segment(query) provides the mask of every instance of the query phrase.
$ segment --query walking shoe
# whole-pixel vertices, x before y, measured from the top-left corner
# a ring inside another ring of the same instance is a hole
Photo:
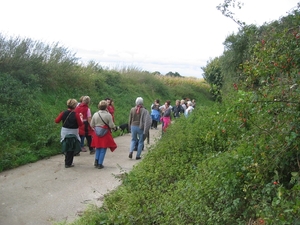
[[[98,160],[95,160],[94,165],[96,168],[98,165]]]
[[[105,167],[101,164],[99,164],[97,168],[99,169],[103,169]]]
[[[130,152],[129,154],[129,158],[132,158],[132,154],[134,153]]]
[[[74,165],[65,165],[65,169],[66,168],[74,167]]]
[[[136,160],[140,160],[142,158],[140,157],[136,157]]]
[[[90,155],[91,155],[95,154],[95,150],[93,149],[94,150],[90,150]]]
[[[87,152],[87,151],[83,146],[81,149],[82,152]]]
[[[80,153],[78,153],[73,156],[80,156]]]

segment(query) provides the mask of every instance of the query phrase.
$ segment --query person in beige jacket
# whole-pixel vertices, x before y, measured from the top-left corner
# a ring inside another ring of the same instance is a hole
[[[100,101],[98,105],[99,111],[95,113],[94,114],[91,120],[91,126],[95,131],[96,127],[101,127],[103,128],[108,130],[107,131],[105,135],[100,137],[94,131],[93,135],[92,142],[91,146],[95,148],[96,149],[94,166],[99,169],[105,168],[104,167],[103,162],[105,157],[107,148],[109,148],[113,152],[117,147],[117,145],[114,140],[111,133],[111,129],[116,129],[116,126],[113,121],[112,116],[107,110],[107,101],[103,100],[101,101]]]

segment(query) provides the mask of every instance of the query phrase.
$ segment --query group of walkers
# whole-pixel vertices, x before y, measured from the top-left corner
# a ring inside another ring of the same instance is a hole
[[[65,155],[65,168],[69,168],[74,166],[73,162],[74,156],[79,156],[81,152],[88,152],[84,147],[85,138],[86,139],[90,154],[95,154],[95,159],[94,166],[100,169],[104,168],[103,163],[107,148],[113,151],[117,148],[117,146],[112,136],[111,131],[112,129],[116,129],[116,125],[114,123],[114,110],[113,101],[109,98],[106,99],[99,102],[98,107],[99,111],[91,115],[91,111],[89,107],[90,100],[90,96],[81,96],[79,104],[76,99],[69,99],[67,102],[67,109],[59,114],[55,120],[56,124],[62,122],[61,135],[62,150]],[[101,127],[107,131],[102,137],[95,134],[95,127]]]
[[[81,96],[79,104],[76,99],[67,99],[67,110],[63,111],[56,117],[55,122],[58,123],[62,122],[61,135],[62,150],[65,156],[65,168],[69,168],[74,166],[73,162],[74,156],[79,156],[81,152],[88,152],[84,147],[85,138],[91,155],[95,154],[94,167],[100,169],[104,168],[103,162],[108,148],[113,152],[117,147],[111,132],[118,129],[115,123],[115,119],[114,114],[115,110],[112,99],[108,98],[99,102],[98,107],[99,110],[92,115],[89,107],[90,101],[90,96]],[[144,147],[144,139],[149,136],[149,129],[157,129],[158,123],[162,123],[164,133],[171,122],[171,115],[178,119],[181,115],[188,116],[193,110],[195,106],[195,102],[183,100],[176,100],[175,106],[171,107],[171,101],[167,100],[164,105],[160,105],[160,102],[157,98],[151,106],[151,115],[144,106],[143,97],[138,97],[135,102],[135,106],[130,109],[128,124],[131,135],[131,142],[129,152],[129,158],[133,159],[133,150],[137,149],[136,160],[141,159],[141,153]]]
[[[162,129],[164,133],[171,122],[172,114],[174,119],[178,118],[182,115],[186,116],[187,117],[191,114],[195,107],[196,103],[194,99],[191,101],[188,99],[176,100],[175,102],[175,106],[172,106],[170,100],[168,100],[162,105],[160,105],[160,100],[158,99],[157,98],[151,106],[151,116],[152,120],[151,129],[157,129],[157,126],[161,121],[162,125]]]

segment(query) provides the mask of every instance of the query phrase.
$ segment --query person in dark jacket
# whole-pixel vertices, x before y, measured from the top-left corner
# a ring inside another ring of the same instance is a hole
[[[174,118],[179,118],[181,114],[182,116],[184,113],[184,109],[180,103],[180,100],[176,100],[176,103],[174,107],[172,107],[172,110]]]
[[[70,99],[67,101],[67,105],[68,109],[60,113],[55,120],[55,123],[59,123],[62,122],[61,135],[62,150],[65,155],[65,168],[73,167],[73,161],[74,155],[81,151],[80,142],[81,140],[79,134],[79,127],[83,125],[82,119],[82,115],[75,112],[74,109],[75,109],[77,105],[77,101],[74,99]]]

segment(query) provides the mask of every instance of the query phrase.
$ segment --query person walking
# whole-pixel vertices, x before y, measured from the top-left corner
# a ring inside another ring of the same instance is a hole
[[[191,100],[193,108],[195,109],[196,105],[196,103],[195,99],[192,99],[192,102]]]
[[[171,122],[171,114],[173,106],[172,108],[171,103],[171,101],[169,100],[167,100],[164,105],[164,107],[161,107],[162,112],[162,116],[161,120],[162,120],[163,125],[162,129],[165,133],[167,128]]]
[[[172,111],[175,119],[180,117],[181,114],[184,114],[184,110],[181,104],[180,105],[180,100],[176,100],[175,106],[173,108],[172,106]]]
[[[194,109],[193,107],[193,103],[190,101],[188,101],[187,104],[188,108],[186,109],[184,114],[186,118],[191,114]]]
[[[61,135],[62,151],[64,153],[65,157],[65,168],[69,168],[74,166],[73,163],[74,155],[75,155],[80,152],[81,148],[80,147],[80,142],[81,140],[79,134],[79,127],[83,125],[82,118],[79,114],[74,111],[77,105],[77,101],[74,99],[71,99],[67,100],[67,105],[68,109],[62,112],[56,117],[55,122],[55,123],[59,123],[62,121]]]
[[[160,107],[159,101],[160,103],[159,99],[156,99],[152,105],[151,106],[151,118],[152,120],[151,129],[157,129],[158,122],[160,121],[160,111],[159,107]]]
[[[85,137],[82,138],[81,136],[81,144],[80,142],[81,148],[81,152],[82,150],[86,151],[84,147],[84,145]],[[81,96],[79,99],[79,100],[76,107],[80,105],[81,104],[83,99],[85,96]],[[80,152],[79,152],[74,156],[80,156]]]
[[[113,99],[109,98],[104,99],[106,100],[108,105],[107,106],[107,110],[112,116],[113,122],[115,122],[115,115],[114,117],[115,109]]]
[[[129,154],[129,158],[133,158],[133,152],[137,142],[138,142],[138,146],[137,150],[136,159],[137,160],[141,159],[141,153],[144,146],[144,141],[145,139],[148,135],[152,120],[148,110],[145,109],[143,105],[143,98],[139,96],[136,100],[136,106],[131,109],[130,111],[129,118],[129,122],[128,122],[130,126],[132,139],[131,141]]]
[[[81,151],[83,152],[87,152],[87,151],[84,147],[84,139],[86,138],[90,153],[90,154],[94,154],[95,152],[95,150],[91,147],[92,137],[93,131],[90,125],[91,119],[91,111],[89,107],[90,99],[90,97],[88,96],[84,96],[81,103],[76,107],[75,112],[80,113],[83,115],[83,125],[79,127],[79,133],[81,140]]]
[[[80,105],[81,104],[83,99],[85,96],[81,96],[79,99],[79,102],[78,102],[76,107]]]
[[[98,107],[99,111],[93,114],[91,121],[91,126],[94,130],[98,129],[96,128],[107,129],[106,133],[102,136],[98,136],[96,132],[93,133],[93,136],[91,146],[95,148],[96,149],[94,166],[99,169],[105,168],[103,164],[107,149],[108,147],[113,152],[117,147],[117,145],[114,140],[111,133],[111,129],[116,129],[116,126],[113,121],[112,116],[107,110],[108,105],[106,100],[103,100],[99,102]]]
[[[184,110],[184,113],[187,108],[186,103],[184,99],[181,100],[181,105]]]

